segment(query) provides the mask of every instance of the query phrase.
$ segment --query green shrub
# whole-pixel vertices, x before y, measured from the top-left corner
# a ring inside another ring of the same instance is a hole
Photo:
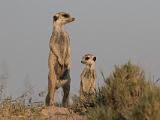
[[[130,119],[137,120],[142,119],[142,116],[145,117],[144,115],[145,107],[151,106],[152,109],[150,109],[152,112],[155,111],[155,116],[159,114],[160,113],[156,112],[160,110],[155,107],[154,106],[153,108],[154,104],[159,107],[159,103],[155,102],[153,102],[155,98],[158,101],[160,96],[160,95],[158,91],[159,87],[154,85],[150,85],[145,79],[144,71],[138,66],[134,65],[129,62],[128,63],[120,66],[115,66],[115,69],[113,73],[106,79],[105,80],[105,85],[100,88],[99,89],[97,93],[95,103],[96,101],[96,107],[90,109],[88,115],[88,119],[93,120],[132,120]],[[149,119],[147,120],[151,120],[153,119]]]

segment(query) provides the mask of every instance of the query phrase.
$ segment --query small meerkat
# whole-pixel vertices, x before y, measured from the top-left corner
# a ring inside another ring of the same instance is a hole
[[[96,57],[94,55],[90,54],[87,54],[83,56],[81,62],[81,63],[86,65],[80,76],[81,79],[80,84],[80,99],[87,99],[93,96],[95,92],[96,88],[96,65],[95,67],[96,63]]]
[[[49,74],[48,75],[48,93],[46,97],[46,104],[47,106],[51,106],[54,105],[54,100],[55,92],[58,88],[62,87],[64,93],[62,102],[63,106],[67,106],[68,104],[69,95],[70,89],[70,80],[71,82],[70,73],[71,54],[70,51],[70,39],[68,34],[64,29],[64,25],[71,22],[75,20],[72,16],[67,13],[63,12],[58,12],[60,13],[56,13],[53,17],[53,31],[50,40],[49,45],[50,49],[48,61]]]

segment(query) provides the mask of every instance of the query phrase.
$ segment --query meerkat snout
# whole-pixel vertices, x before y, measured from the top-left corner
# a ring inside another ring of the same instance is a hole
[[[72,21],[75,21],[75,18],[72,18]]]

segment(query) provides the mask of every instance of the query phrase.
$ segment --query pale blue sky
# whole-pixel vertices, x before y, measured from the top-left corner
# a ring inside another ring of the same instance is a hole
[[[130,60],[144,68],[148,76],[155,76],[157,79],[160,75],[160,54],[157,52],[160,51],[159,45],[160,43],[160,1],[152,0],[79,0],[0,0],[0,63],[3,63],[4,60],[7,65],[9,73],[9,79],[7,82],[8,88],[8,92],[10,95],[19,96],[24,90],[24,80],[26,77],[34,87],[35,91],[40,91],[47,88],[47,81],[48,69],[47,62],[49,49],[48,44],[52,30],[52,16],[57,12],[63,11],[69,13],[76,18],[76,21],[66,26],[66,29],[70,34],[72,50],[72,62],[71,77],[72,75],[71,93],[75,93],[79,91],[80,74],[84,66],[80,62],[81,57],[86,53],[91,53],[97,55],[97,70],[98,80],[102,82],[102,79],[98,70],[103,69],[107,76],[112,71],[115,64],[121,64]]]

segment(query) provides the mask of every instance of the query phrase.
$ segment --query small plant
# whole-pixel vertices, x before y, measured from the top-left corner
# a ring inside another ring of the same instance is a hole
[[[73,102],[70,108],[73,112],[78,113],[82,115],[86,115],[84,114],[87,113],[89,109],[90,108],[95,107],[95,98],[91,97],[93,98],[90,98],[90,95],[88,99],[80,99],[80,97],[76,95],[75,94],[72,98]]]

